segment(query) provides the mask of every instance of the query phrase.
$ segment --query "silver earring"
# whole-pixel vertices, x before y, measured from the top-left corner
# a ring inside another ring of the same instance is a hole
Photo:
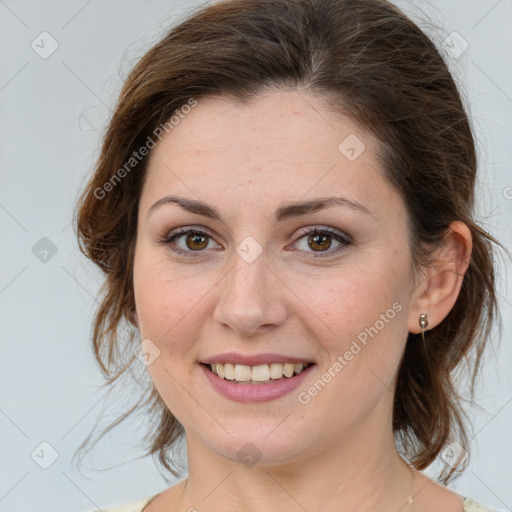
[[[428,315],[426,314],[421,314],[419,318],[419,324],[422,329],[422,338],[424,341],[424,333],[429,324],[428,319]]]

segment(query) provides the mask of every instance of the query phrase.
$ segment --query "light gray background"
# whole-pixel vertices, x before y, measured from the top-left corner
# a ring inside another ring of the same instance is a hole
[[[79,255],[70,221],[77,194],[98,153],[100,133],[126,74],[140,55],[155,42],[172,21],[196,5],[198,1],[42,1],[0,0],[0,136],[1,158],[0,219],[2,238],[0,289],[2,336],[0,419],[0,512],[83,511],[136,499],[167,487],[151,458],[139,458],[141,451],[132,446],[143,432],[144,422],[131,422],[100,444],[88,465],[111,470],[78,472],[69,464],[73,452],[90,431],[104,405],[101,374],[95,365],[90,344],[90,326],[101,275]],[[511,0],[400,1],[399,5],[416,17],[419,7],[439,28],[432,33],[438,43],[455,30],[470,46],[457,58],[446,49],[452,68],[465,90],[479,143],[481,166],[481,222],[511,250],[512,188],[512,147]],[[506,276],[511,263],[505,260],[500,269],[500,290],[503,327],[501,350],[488,352],[482,385],[478,389],[478,402],[484,410],[468,409],[474,423],[473,456],[469,470],[451,487],[500,510],[512,510],[512,378],[510,373],[512,321],[509,286]],[[30,45],[45,30],[59,43],[56,51],[44,60]],[[43,263],[32,251],[43,236],[49,238],[58,251]],[[38,445],[45,440],[58,452],[58,459],[47,469],[43,469],[30,457],[35,448],[41,462],[48,461],[52,450]],[[120,411],[122,400],[113,406]]]

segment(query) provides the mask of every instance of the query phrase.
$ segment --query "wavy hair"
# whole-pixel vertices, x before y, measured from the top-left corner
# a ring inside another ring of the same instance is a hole
[[[133,262],[138,205],[148,160],[147,154],[127,169],[126,164],[181,107],[208,95],[225,95],[245,103],[267,88],[302,90],[323,98],[332,109],[345,113],[378,138],[380,145],[379,157],[384,174],[404,200],[408,213],[411,255],[415,268],[430,264],[431,251],[441,243],[451,222],[459,219],[469,227],[473,240],[473,251],[458,299],[446,319],[428,332],[424,342],[420,335],[410,333],[398,374],[393,413],[393,425],[397,447],[415,468],[422,470],[432,463],[451,440],[469,452],[467,420],[454,376],[465,362],[471,379],[471,399],[485,346],[498,313],[495,283],[494,246],[500,244],[474,220],[475,185],[477,162],[474,138],[466,110],[448,66],[430,38],[400,10],[386,0],[224,0],[191,13],[142,56],[127,77],[105,133],[100,154],[92,174],[77,203],[76,229],[81,251],[104,272],[105,279],[92,333],[95,356],[110,386],[127,371],[135,360],[132,349],[138,331],[134,323]],[[140,406],[148,407],[154,420],[154,431],[147,436],[150,454],[155,454],[166,469],[178,475],[170,451],[183,432],[182,426],[164,404],[154,387],[150,386],[143,398],[114,424],[118,423]],[[443,469],[437,479],[446,484],[466,467],[467,458]]]

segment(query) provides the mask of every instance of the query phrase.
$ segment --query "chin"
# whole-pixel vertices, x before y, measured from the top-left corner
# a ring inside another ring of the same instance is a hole
[[[293,432],[283,426],[286,421],[279,425],[282,420],[274,417],[271,421],[267,421],[257,424],[252,419],[251,426],[240,423],[236,426],[236,431],[232,423],[228,435],[223,429],[219,427],[218,437],[206,436],[202,435],[203,441],[213,452],[230,461],[249,467],[258,466],[283,466],[298,461],[311,447],[313,439],[299,431]]]

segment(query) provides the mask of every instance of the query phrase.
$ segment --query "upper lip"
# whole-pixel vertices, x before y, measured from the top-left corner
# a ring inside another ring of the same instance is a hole
[[[219,363],[224,364],[228,363],[245,365],[250,366],[254,366],[275,363],[279,363],[283,364],[288,363],[299,364],[312,363],[313,361],[308,359],[269,353],[262,354],[248,355],[232,353],[228,353],[218,354],[201,361],[204,364],[210,364]]]

